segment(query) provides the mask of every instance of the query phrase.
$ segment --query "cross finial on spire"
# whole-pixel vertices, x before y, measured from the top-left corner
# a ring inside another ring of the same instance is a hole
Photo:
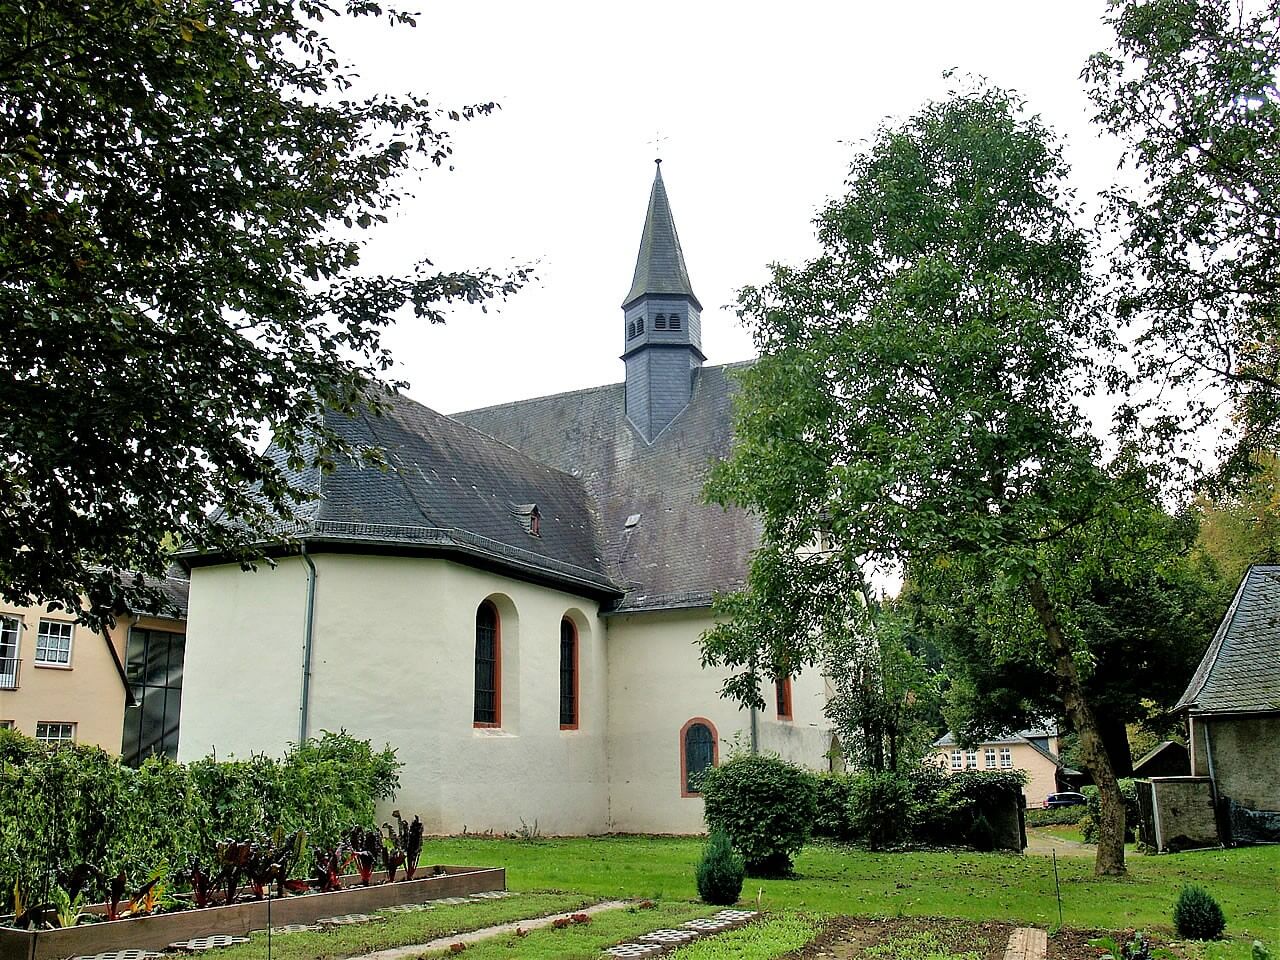
[[[666,142],[669,138],[661,135],[661,130],[655,131],[655,137],[648,143],[660,154],[655,159],[655,163],[659,168],[663,160],[660,155],[661,145]]]

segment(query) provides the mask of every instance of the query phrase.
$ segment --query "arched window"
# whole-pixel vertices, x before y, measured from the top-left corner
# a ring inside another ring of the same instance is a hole
[[[654,326],[656,330],[667,330],[667,316],[660,314],[655,317]]]
[[[681,330],[681,320],[679,314],[670,314],[668,320],[669,329],[674,330]]]
[[[578,637],[576,628],[571,619],[566,617],[561,620],[560,631],[560,729],[577,729],[579,724],[578,682]]]
[[[789,676],[775,679],[775,695],[777,715],[779,720],[792,720],[792,704],[791,681]]]
[[[476,626],[474,709],[473,719],[475,727],[499,727],[501,722],[501,645],[499,617],[495,605],[486,599],[477,609]]]
[[[638,317],[636,322],[637,326],[637,335],[643,334],[645,330],[645,317],[642,315]]]
[[[718,764],[718,740],[714,725],[704,718],[694,718],[687,722],[680,732],[681,778],[681,797],[696,797],[701,795],[701,781],[705,771]]]

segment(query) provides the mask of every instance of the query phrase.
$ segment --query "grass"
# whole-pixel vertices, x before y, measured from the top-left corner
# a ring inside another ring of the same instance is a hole
[[[1036,833],[1047,834],[1065,840],[1081,843],[1085,843],[1083,833],[1080,827],[1075,825],[1052,825],[1034,828]]]
[[[530,931],[523,936],[508,934],[467,945],[464,955],[467,960],[507,960],[518,957],[522,960],[598,960],[604,948],[655,930],[678,925],[688,920],[710,915],[713,909],[688,903],[669,902],[655,905],[652,909],[624,908],[594,914],[590,923],[557,929],[548,927]],[[432,951],[423,956],[437,957],[450,955],[447,948],[440,951]]]
[[[861,957],[871,960],[981,960],[981,954],[971,950],[955,952],[949,949],[936,932],[927,931],[891,936],[881,943],[866,947],[861,952]]]
[[[747,880],[742,900],[753,906],[758,896],[764,909],[826,914],[927,916],[1006,920],[1045,926],[1058,922],[1052,862],[1048,857],[956,852],[874,853],[835,844],[810,844],[796,863],[796,878],[785,880]],[[1280,886],[1280,846],[1131,857],[1125,878],[1094,878],[1091,858],[1059,858],[1064,924],[1077,928],[1171,930],[1171,909],[1179,888],[1197,882],[1215,894],[1228,916],[1228,936],[1280,944],[1280,910],[1275,893]],[[569,890],[598,898],[695,899],[694,867],[704,842],[701,838],[651,837],[605,837],[524,841],[457,838],[429,840],[425,855],[430,861],[505,865],[510,888],[518,890]]]
[[[385,914],[385,921],[316,932],[304,932],[272,936],[272,960],[327,960],[354,956],[387,948],[426,942],[444,936],[531,917],[580,909],[597,899],[585,894],[546,893],[528,893],[507,899],[478,901],[464,904],[443,905],[429,911]],[[266,960],[267,940],[265,932],[252,933],[249,943],[220,950],[211,955],[219,960]]]
[[[809,914],[789,913],[771,915],[760,921],[724,934],[701,940],[679,948],[668,956],[668,960],[764,960],[769,960],[804,946],[820,932],[820,922]]]

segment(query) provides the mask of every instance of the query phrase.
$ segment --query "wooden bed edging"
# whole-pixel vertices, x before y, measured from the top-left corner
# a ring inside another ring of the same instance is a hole
[[[268,903],[264,900],[78,925],[70,928],[35,931],[0,928],[0,960],[52,960],[130,948],[160,950],[177,941],[220,934],[239,935],[266,928]],[[339,891],[290,896],[271,900],[271,924],[310,923],[321,918],[437,899],[505,889],[505,869],[461,866],[443,866],[444,874],[422,876],[414,880],[366,886],[349,884]],[[431,871],[437,868],[428,866],[419,870]]]

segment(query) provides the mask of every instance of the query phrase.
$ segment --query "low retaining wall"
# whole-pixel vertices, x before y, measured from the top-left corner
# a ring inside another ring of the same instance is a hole
[[[160,950],[177,941],[220,934],[241,935],[268,927],[268,902],[263,900],[87,924],[62,929],[35,931],[0,928],[0,960],[51,960],[131,948]],[[443,874],[427,875],[413,880],[362,886],[346,877],[344,890],[283,897],[270,901],[271,925],[310,923],[321,918],[437,899],[505,889],[505,869],[445,865]],[[429,874],[437,867],[419,868]]]

